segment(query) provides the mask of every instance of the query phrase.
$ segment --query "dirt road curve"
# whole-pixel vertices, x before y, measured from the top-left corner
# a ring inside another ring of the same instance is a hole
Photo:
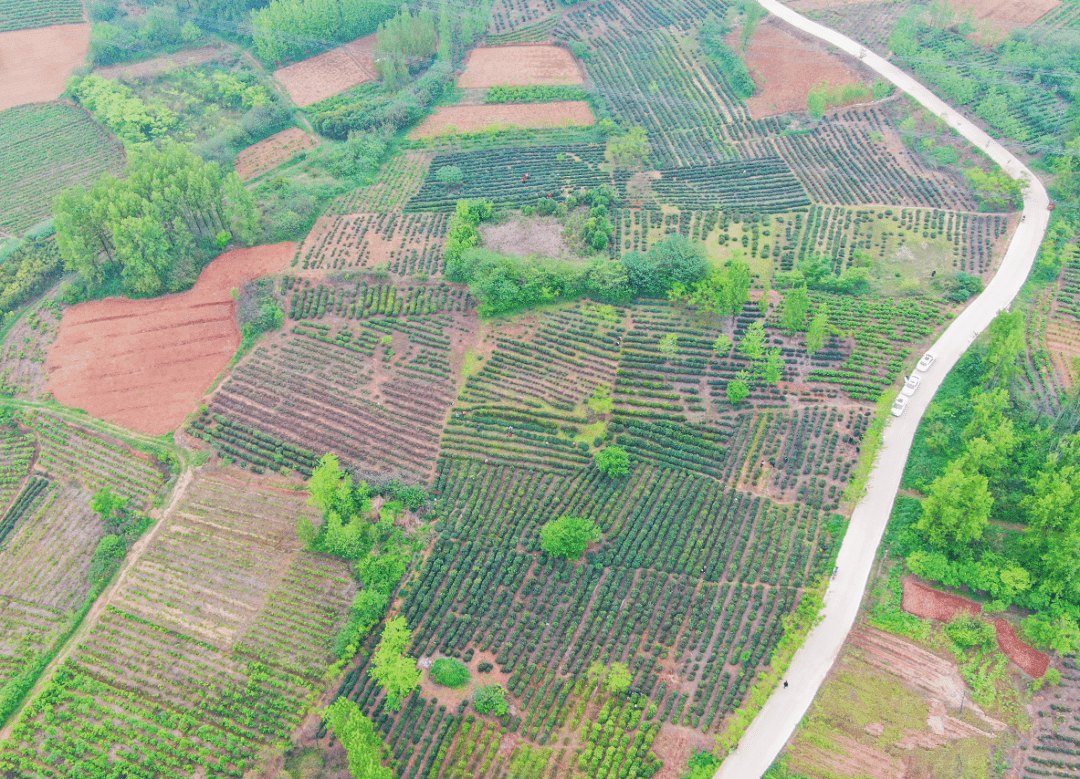
[[[911,76],[842,34],[804,18],[776,0],[758,0],[766,10],[803,31],[816,36],[859,59],[929,109],[980,148],[1015,179],[1025,177],[1031,182],[1024,196],[1024,219],[1019,225],[996,275],[981,295],[945,330],[932,349],[938,356],[903,415],[885,428],[882,446],[865,495],[855,509],[838,557],[837,572],[826,594],[822,620],[796,654],[787,675],[788,688],[778,687],[743,737],[738,748],[728,757],[713,779],[752,779],[762,776],[786,744],[811,703],[836,658],[857,615],[875,554],[886,526],[917,425],[942,380],[979,333],[1013,300],[1028,276],[1049,221],[1048,196],[1044,187],[1015,157]]]

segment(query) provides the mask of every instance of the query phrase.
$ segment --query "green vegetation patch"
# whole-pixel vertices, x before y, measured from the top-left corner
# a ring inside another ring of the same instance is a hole
[[[439,658],[433,662],[430,671],[431,677],[435,683],[445,687],[456,688],[462,687],[470,681],[470,673],[468,667],[460,661],[452,658]]]
[[[124,166],[124,153],[121,145],[82,108],[59,103],[23,105],[0,113],[0,229],[13,234],[21,233],[51,214],[52,197],[67,187],[91,184],[104,173],[118,173]]]

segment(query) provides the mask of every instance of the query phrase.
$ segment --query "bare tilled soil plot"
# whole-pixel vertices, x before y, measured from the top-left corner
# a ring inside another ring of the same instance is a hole
[[[984,20],[1008,29],[1027,26],[1035,22],[1060,5],[1062,0],[949,0],[949,5],[961,11],[970,11],[975,20]]]
[[[234,162],[234,166],[239,176],[245,180],[254,178],[287,162],[301,152],[318,146],[318,139],[299,128],[293,127],[275,134],[241,151]]]
[[[382,267],[395,274],[404,275],[420,273],[439,274],[443,271],[443,248],[449,216],[445,214],[356,213],[342,216],[320,216],[291,263],[295,272],[303,276],[322,277],[328,270]]]
[[[90,24],[68,24],[41,28],[20,30],[0,33],[0,110],[26,103],[55,100],[63,93],[67,79],[72,70],[84,62],[89,50]]]
[[[982,613],[982,606],[975,602],[959,596],[938,591],[909,577],[903,580],[903,609],[921,618],[947,622],[963,611],[976,616]]]
[[[816,86],[826,82],[831,88],[860,83],[860,74],[839,56],[829,52],[821,45],[799,35],[778,21],[770,19],[761,23],[751,40],[745,59],[758,87],[756,94],[746,101],[752,116],[756,119],[788,113],[802,113],[806,111],[808,94]]]
[[[566,101],[538,104],[500,104],[476,106],[447,106],[439,108],[411,133],[412,138],[425,138],[454,133],[464,134],[476,132],[490,127],[523,128],[548,128],[590,126],[596,121],[589,105],[584,101]]]
[[[47,360],[48,388],[59,401],[142,432],[159,435],[176,428],[234,354],[241,341],[231,290],[256,277],[282,269],[296,250],[293,242],[232,251],[219,257],[204,270],[192,291],[150,300],[109,299],[81,304],[65,310],[59,333]]]
[[[162,767],[182,754],[189,776],[240,776],[250,768],[259,750],[288,736],[315,697],[323,692],[323,671],[332,658],[332,644],[356,588],[344,561],[303,551],[294,531],[300,516],[313,516],[302,494],[286,495],[202,474],[188,488],[184,498],[123,581],[108,609],[102,610],[49,686],[47,713],[25,720],[14,740],[4,745],[0,760],[28,760],[37,769],[75,773],[74,767],[60,763],[40,741],[54,714],[71,720],[59,737],[63,754],[82,744],[76,753],[152,776],[173,774]]]
[[[1050,663],[1050,656],[1038,650],[1022,641],[1011,624],[1004,619],[997,619],[994,623],[997,635],[997,643],[1002,652],[1008,656],[1010,660],[1032,677],[1042,677],[1046,672]]]
[[[273,75],[283,85],[295,104],[300,107],[311,105],[365,82],[374,80],[378,77],[374,67],[373,53],[375,36],[371,35],[354,41],[321,54],[275,71]]]
[[[520,86],[537,85],[582,84],[584,80],[580,67],[571,53],[566,49],[552,45],[526,45],[476,48],[470,53],[465,72],[457,83],[460,88],[485,88],[500,85]]]

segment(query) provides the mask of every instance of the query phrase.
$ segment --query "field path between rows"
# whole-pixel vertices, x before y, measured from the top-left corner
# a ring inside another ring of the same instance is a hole
[[[938,355],[901,418],[890,418],[865,494],[855,508],[837,559],[837,570],[825,596],[822,618],[795,655],[786,676],[789,687],[778,686],[713,779],[752,779],[762,776],[788,742],[833,665],[856,618],[879,545],[887,524],[917,426],[931,399],[952,367],[1001,310],[1009,305],[1026,281],[1049,222],[1048,193],[1035,176],[1010,152],[907,73],[848,37],[806,18],[775,0],[758,0],[767,11],[855,57],[927,108],[982,150],[1015,179],[1025,178],[1030,182],[1024,194],[1024,219],[1019,224],[999,269],[982,294],[957,317],[931,348]]]
[[[167,525],[172,514],[179,504],[192,480],[195,471],[190,467],[186,467],[173,488],[169,503],[151,529],[132,546],[125,557],[122,567],[109,586],[95,601],[77,629],[41,674],[36,683],[26,696],[20,709],[10,717],[6,725],[0,732],[0,741],[9,739],[25,705],[34,699],[44,689],[56,671],[78,645],[89,628],[107,608],[144,552],[151,544],[163,527]]]

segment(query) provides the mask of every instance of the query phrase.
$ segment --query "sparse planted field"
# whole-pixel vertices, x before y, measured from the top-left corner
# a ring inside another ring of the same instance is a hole
[[[351,42],[311,58],[289,65],[274,72],[274,77],[284,87],[295,104],[299,107],[309,106],[359,85],[377,78],[373,59],[374,35]]]
[[[105,173],[118,174],[124,165],[123,147],[83,109],[62,102],[18,107],[0,113],[0,228],[16,235],[51,215],[53,196],[73,185],[89,185]]]
[[[439,108],[411,133],[413,138],[429,138],[443,135],[468,134],[488,130],[494,131],[505,128],[550,128],[588,126],[594,124],[596,120],[588,104],[584,101],[571,101],[536,104],[505,104],[478,106],[448,106]]]
[[[321,217],[298,250],[292,266],[297,270],[335,270],[351,268],[383,268],[398,275],[425,274],[440,274],[443,268],[442,245],[445,236],[447,217],[441,214],[402,214],[385,212]]]
[[[263,174],[289,161],[299,154],[318,145],[317,139],[299,128],[290,128],[273,135],[249,147],[241,152],[234,163],[236,171],[241,178],[247,180]]]

